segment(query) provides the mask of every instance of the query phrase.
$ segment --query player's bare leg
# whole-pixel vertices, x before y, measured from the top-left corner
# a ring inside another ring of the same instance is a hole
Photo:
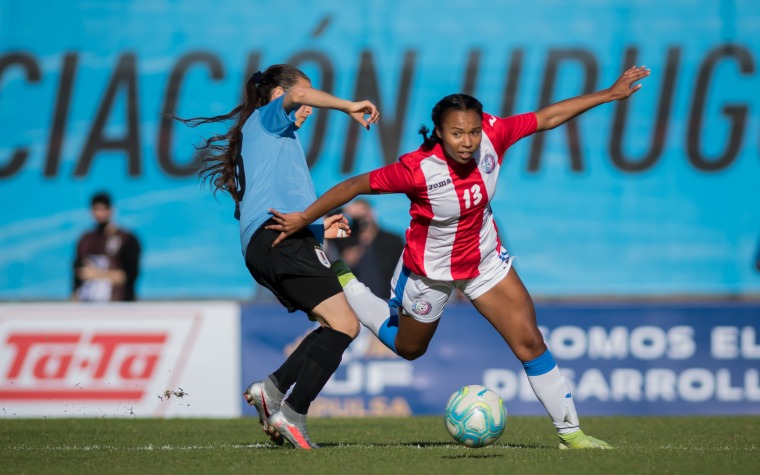
[[[475,307],[493,326],[499,333],[510,347],[518,359],[523,362],[533,360],[545,352],[547,348],[537,325],[535,310],[531,297],[513,267],[511,267],[506,277],[483,295],[472,301]]]
[[[400,311],[398,319],[398,332],[395,339],[395,345],[396,353],[403,358],[409,360],[413,360],[423,355],[426,351],[440,321],[439,319],[429,323],[420,322]]]
[[[566,449],[591,448],[607,449],[612,447],[605,442],[586,435],[580,430],[578,417],[567,381],[561,373],[545,343],[536,323],[535,309],[531,298],[514,268],[510,268],[506,277],[484,294],[472,301],[477,310],[493,325],[523,364],[534,392],[547,411],[560,437],[560,448]]]

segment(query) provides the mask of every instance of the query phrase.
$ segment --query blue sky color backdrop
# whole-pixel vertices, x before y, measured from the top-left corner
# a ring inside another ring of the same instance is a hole
[[[617,104],[604,105],[576,119],[574,132],[565,127],[520,142],[508,152],[493,208],[503,237],[529,290],[539,297],[760,295],[760,273],[753,268],[760,240],[760,71],[760,4],[752,0],[518,1],[323,1],[241,2],[194,0],[31,2],[3,0],[0,11],[0,300],[55,300],[69,297],[74,240],[90,225],[88,198],[95,190],[110,189],[116,201],[118,222],[138,233],[145,249],[138,293],[145,299],[198,298],[252,298],[257,291],[243,264],[230,199],[220,194],[216,198],[192,176],[173,176],[160,161],[161,113],[174,83],[179,116],[222,114],[236,105],[251,56],[264,65],[297,60],[316,85],[349,99],[367,85],[382,109],[382,127],[352,136],[348,119],[334,112],[312,117],[301,135],[307,150],[312,150],[312,170],[318,194],[345,178],[383,165],[386,159],[419,146],[418,126],[429,123],[430,108],[444,95],[469,89],[493,113],[534,111],[544,103],[609,86],[623,70],[627,51],[653,70],[643,89],[628,102],[623,131],[613,129]],[[177,167],[189,164],[200,136],[218,129],[189,130],[172,124],[169,157]],[[372,197],[381,224],[401,234],[408,224],[407,201],[403,196]],[[625,171],[615,164],[611,143],[617,138],[624,155],[634,160],[646,156],[658,126],[663,137],[654,163],[640,171]],[[75,173],[94,135],[100,141],[84,174]],[[172,83],[172,72],[186,58],[205,58],[190,64],[180,82]],[[29,153],[21,166],[12,171],[10,157],[23,148]],[[715,171],[694,165],[694,153],[717,165]],[[667,121],[657,125],[662,97],[667,97]],[[54,173],[44,173],[53,154],[61,159]],[[571,168],[572,153],[582,161],[582,170]],[[129,151],[140,172],[129,174]],[[345,144],[354,141],[355,153],[347,153]],[[103,114],[100,128],[94,127],[99,110]]]

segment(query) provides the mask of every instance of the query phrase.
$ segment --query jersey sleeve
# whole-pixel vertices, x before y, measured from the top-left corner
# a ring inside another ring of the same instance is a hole
[[[382,193],[402,193],[409,194],[413,189],[413,179],[411,171],[401,162],[399,162],[374,170],[370,174],[370,186],[373,192]]]
[[[530,112],[504,118],[500,118],[493,116],[484,117],[484,123],[488,124],[492,129],[493,133],[488,135],[497,138],[497,143],[494,144],[500,157],[503,156],[504,152],[512,145],[521,139],[531,135],[537,131],[537,119],[535,113]]]
[[[268,132],[275,135],[281,135],[291,126],[295,123],[297,107],[287,113],[282,106],[284,95],[283,95],[266,105],[258,109],[260,122],[263,128]]]

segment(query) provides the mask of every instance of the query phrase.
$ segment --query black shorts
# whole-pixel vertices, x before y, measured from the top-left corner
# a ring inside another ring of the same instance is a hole
[[[318,304],[343,291],[337,277],[329,267],[329,261],[312,232],[306,229],[292,235],[273,248],[272,243],[280,233],[263,228],[274,222],[269,219],[253,235],[248,246],[245,258],[246,266],[257,283],[269,289],[290,312],[301,310],[309,314]]]

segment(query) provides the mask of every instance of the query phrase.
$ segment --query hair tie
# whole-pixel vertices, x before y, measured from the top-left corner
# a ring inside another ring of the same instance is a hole
[[[249,80],[253,82],[255,86],[258,86],[262,80],[264,75],[261,71],[257,71],[251,76]]]

